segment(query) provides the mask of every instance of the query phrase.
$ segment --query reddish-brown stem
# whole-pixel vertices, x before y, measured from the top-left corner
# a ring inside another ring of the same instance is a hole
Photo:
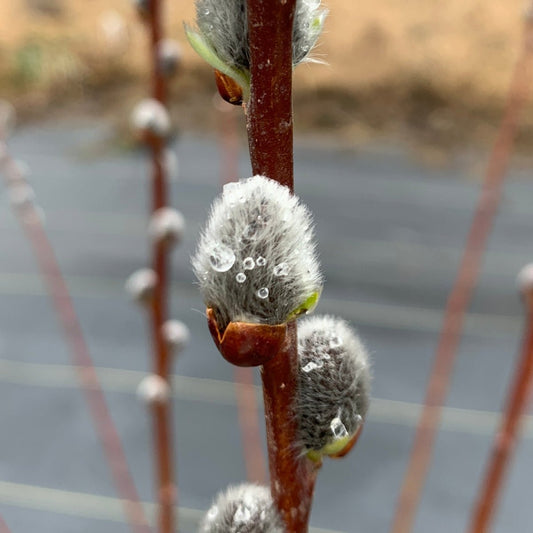
[[[262,367],[262,372],[269,464],[272,495],[284,521],[288,533],[307,533],[315,481],[319,466],[300,454],[297,445],[297,428],[294,407],[294,397],[297,385],[297,332],[296,321],[288,324],[288,333],[285,344],[275,357]]]
[[[251,87],[247,113],[247,126],[252,167],[254,174],[262,174],[294,190],[293,155],[292,88],[292,32],[296,0],[247,0]],[[307,531],[317,467],[305,457],[299,456],[297,448],[297,425],[294,402],[296,390],[298,357],[297,350],[297,329],[295,321],[288,325],[287,338],[282,348],[273,359],[263,365],[262,373],[270,473],[272,495],[289,533],[303,533]]]
[[[251,91],[247,112],[247,129],[252,167],[254,174],[262,174],[294,190],[293,152],[292,85],[292,33],[295,5],[295,0],[248,0],[248,24],[250,53]]]
[[[154,457],[157,481],[157,496],[159,508],[158,529],[161,533],[172,533],[176,528],[174,512],[174,506],[177,495],[177,489],[174,482],[171,413],[171,402],[157,403],[152,407],[154,431]],[[168,252],[166,243],[161,241],[153,243],[152,254],[152,267],[157,276],[157,282],[152,303],[150,321],[153,349],[153,372],[168,382],[171,369],[169,350],[163,337],[162,327],[167,318],[168,272]],[[162,39],[162,0],[150,0],[150,13],[148,19],[152,76],[152,97],[164,105],[166,104],[166,82],[160,71],[158,58],[159,44]],[[149,136],[149,142],[152,158],[152,213],[167,205],[167,180],[164,159],[165,141],[157,136]]]
[[[134,533],[150,533],[141,503],[128,467],[121,441],[110,414],[90,355],[65,281],[51,245],[41,221],[39,213],[33,205],[29,204],[15,210],[30,242],[38,265],[46,284],[64,334],[83,391],[98,435],[100,439],[118,493],[123,500],[126,517]],[[24,183],[25,181],[12,158],[5,153],[2,166],[8,185]]]
[[[521,355],[515,369],[515,374],[509,391],[506,408],[500,423],[500,428],[493,441],[491,456],[487,466],[485,477],[480,489],[477,501],[473,510],[471,523],[468,532],[473,533],[486,533],[490,530],[500,493],[515,446],[522,419],[522,414],[526,412],[533,381],[533,293],[526,296],[526,326]]]
[[[505,111],[487,168],[484,183],[467,240],[461,263],[445,309],[442,328],[431,374],[429,379],[423,411],[416,432],[409,462],[399,497],[390,533],[408,533],[412,530],[416,511],[418,506],[430,463],[437,430],[440,422],[442,407],[446,397],[465,315],[477,280],[484,251],[501,196],[501,191],[514,142],[519,116],[525,104],[530,83],[531,51],[533,44],[533,25],[528,21],[525,33],[523,51],[516,65],[510,87]]]

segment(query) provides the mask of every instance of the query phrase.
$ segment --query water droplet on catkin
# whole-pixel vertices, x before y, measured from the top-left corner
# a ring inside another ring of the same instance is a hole
[[[251,257],[246,257],[243,261],[243,268],[246,270],[252,270],[255,266],[255,262],[253,258]]]
[[[221,272],[226,272],[232,267],[235,262],[235,254],[232,249],[222,244],[218,244],[211,249],[209,257],[209,261],[214,271]]]
[[[261,299],[265,299],[267,298],[269,294],[269,290],[267,287],[263,287],[258,290],[256,294]]]
[[[243,283],[245,282],[247,278],[245,274],[241,272],[239,272],[235,277],[236,281],[239,283]]]
[[[345,426],[339,417],[336,417],[331,421],[330,428],[335,439],[341,439],[347,436],[348,436],[348,432]]]
[[[260,256],[259,256],[256,261],[256,265],[261,267],[266,265],[266,259],[264,257]]]
[[[289,267],[288,263],[284,262],[282,262],[274,267],[273,272],[274,275],[279,277],[286,276],[289,272]]]

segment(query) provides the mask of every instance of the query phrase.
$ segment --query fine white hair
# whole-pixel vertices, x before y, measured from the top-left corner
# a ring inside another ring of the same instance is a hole
[[[249,70],[250,62],[246,8],[246,0],[196,0],[197,25],[205,39],[209,42],[220,58],[226,63],[241,69]],[[297,0],[293,30],[293,65],[296,65],[306,59],[315,44],[322,30],[327,11],[326,9],[320,9],[321,0]]]
[[[199,533],[284,533],[281,520],[272,500],[270,490],[266,487],[247,483],[231,487],[218,495],[215,501],[204,517],[200,525]]]
[[[220,328],[224,328],[230,321],[239,321],[269,324],[281,324],[288,320],[293,312],[321,290],[322,280],[317,257],[311,215],[307,207],[285,187],[263,176],[256,176],[226,185],[221,196],[214,201],[206,227],[202,234],[192,262],[207,307],[213,308]]]
[[[314,450],[318,451],[341,436],[352,436],[366,415],[370,399],[370,384],[371,378],[369,357],[363,344],[354,330],[343,320],[330,316],[315,316],[300,321],[298,327],[298,351],[299,359],[297,405],[297,412],[299,428],[299,440],[304,451]]]

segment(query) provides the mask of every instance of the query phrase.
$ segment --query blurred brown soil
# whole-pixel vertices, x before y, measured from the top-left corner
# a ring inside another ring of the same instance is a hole
[[[381,136],[391,136],[439,150],[483,142],[492,138],[500,115],[511,71],[520,47],[523,1],[485,2],[474,0],[448,0],[444,2],[381,0],[330,0],[326,2],[330,10],[325,32],[314,56],[328,62],[322,65],[306,64],[297,68],[295,76],[295,107],[297,131],[325,133],[344,142],[359,142]],[[45,115],[83,113],[127,116],[128,109],[145,92],[146,64],[145,37],[142,26],[128,0],[17,0],[0,3],[0,97],[12,100],[25,119]],[[184,67],[172,86],[172,106],[178,127],[202,130],[213,127],[212,98],[214,87],[211,70],[198,59],[185,41],[182,23],[194,19],[193,0],[167,2],[167,34],[183,43]],[[519,147],[528,148],[533,144],[533,113],[530,106],[520,130]]]

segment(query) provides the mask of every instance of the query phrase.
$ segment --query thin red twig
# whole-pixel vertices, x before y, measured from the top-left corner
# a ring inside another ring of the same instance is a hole
[[[172,533],[176,527],[176,518],[173,510],[177,497],[177,488],[174,481],[174,470],[171,415],[171,402],[156,403],[152,408],[154,429],[154,457],[157,473],[157,495],[159,507],[158,528],[161,533]],[[168,298],[168,255],[167,244],[162,241],[153,244],[152,255],[152,267],[158,277],[151,309],[150,323],[153,346],[153,368],[155,373],[168,382],[171,370],[171,363],[169,351],[163,336],[162,327],[167,318]],[[150,13],[148,19],[150,57],[152,72],[152,97],[166,106],[167,94],[166,82],[159,68],[159,45],[163,37],[162,22],[162,0],[150,0]],[[152,213],[168,204],[168,186],[164,159],[165,141],[157,136],[151,136],[149,141],[152,157]]]
[[[117,431],[110,414],[90,355],[65,281],[51,245],[41,221],[40,214],[30,202],[22,207],[14,209],[30,242],[38,265],[46,284],[66,339],[73,364],[76,370],[98,435],[102,444],[117,492],[124,501],[124,511],[133,532],[140,533],[150,532],[134,482],[129,471],[124,451]],[[2,165],[8,188],[12,183],[21,186],[25,181],[16,164],[9,154],[5,152]]]
[[[504,114],[487,168],[483,186],[457,275],[445,309],[442,328],[431,374],[429,379],[423,411],[418,424],[408,466],[399,497],[390,533],[409,533],[412,529],[416,512],[431,460],[433,447],[441,416],[442,406],[446,398],[466,311],[470,302],[478,277],[484,252],[501,197],[501,192],[514,142],[519,117],[526,101],[530,83],[531,53],[533,38],[533,25],[528,21],[525,31],[523,50],[516,65],[510,87]]]
[[[247,5],[251,82],[250,100],[247,112],[247,124],[251,161],[254,174],[262,174],[294,190],[292,98],[292,32],[296,0],[248,0]],[[263,387],[272,497],[290,533],[307,533],[317,468],[305,457],[299,456],[295,444],[297,440],[297,420],[294,412],[298,359],[296,322],[288,323],[287,341],[277,355],[262,367]]]
[[[502,487],[519,433],[523,415],[526,411],[533,383],[533,293],[526,296],[526,326],[521,354],[515,369],[515,374],[508,394],[507,407],[501,418],[500,428],[493,441],[491,456],[487,466],[485,477],[479,491],[478,498],[473,510],[470,526],[468,530],[471,533],[486,533],[490,530]]]

